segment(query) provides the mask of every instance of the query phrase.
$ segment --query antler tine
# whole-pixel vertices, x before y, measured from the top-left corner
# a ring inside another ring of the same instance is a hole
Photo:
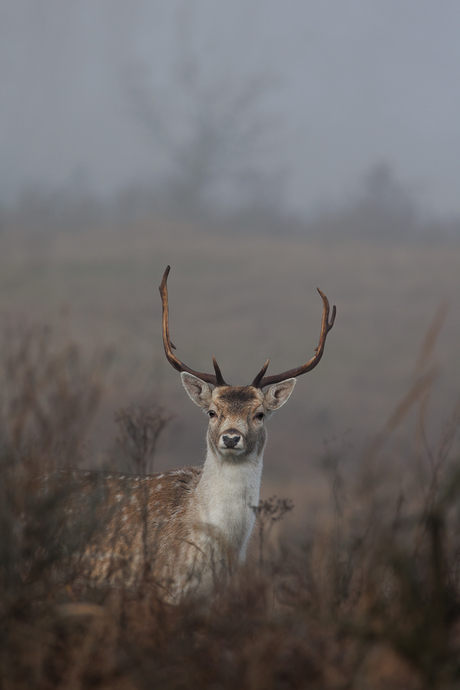
[[[332,311],[331,319],[329,320],[330,305],[328,299],[318,287],[317,289],[323,301],[323,313],[319,343],[316,349],[316,354],[304,365],[284,372],[280,374],[265,377],[264,375],[268,365],[268,360],[254,380],[253,386],[261,389],[268,385],[281,382],[289,378],[297,377],[312,370],[318,364],[322,357],[324,350],[327,335],[332,328],[334,324],[336,316],[336,306],[334,305]]]
[[[254,379],[251,385],[256,388],[261,388],[260,383],[265,374],[266,371],[269,365],[269,360],[268,358],[262,368]]]
[[[225,386],[227,385],[223,378],[220,368],[214,356],[212,357],[213,363],[213,364],[216,376],[215,375],[216,381],[216,386]]]
[[[213,363],[215,371],[215,375],[198,372],[192,369],[179,360],[172,351],[175,347],[170,340],[169,329],[169,313],[168,298],[167,281],[171,266],[167,266],[162,279],[159,289],[162,302],[162,322],[163,340],[166,357],[173,367],[180,372],[187,372],[214,386],[222,386],[227,385],[223,378],[219,366],[213,356]]]

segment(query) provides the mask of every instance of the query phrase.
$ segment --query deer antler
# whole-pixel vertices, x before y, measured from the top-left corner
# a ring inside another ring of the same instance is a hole
[[[180,372],[187,372],[196,376],[202,380],[217,387],[227,385],[223,378],[216,359],[213,356],[213,363],[215,374],[200,373],[192,369],[183,363],[176,357],[172,351],[175,347],[170,339],[169,332],[169,316],[168,299],[167,280],[170,270],[170,266],[166,267],[159,289],[162,301],[162,322],[163,338],[165,353],[168,360],[175,369]]]
[[[264,376],[269,364],[269,359],[264,365],[261,370],[257,375],[251,385],[261,389],[268,385],[281,382],[289,378],[297,377],[313,369],[319,362],[323,354],[327,335],[334,325],[336,314],[336,305],[333,306],[331,319],[329,322],[329,316],[330,306],[327,298],[322,291],[317,289],[323,301],[323,313],[320,336],[319,344],[316,350],[316,354],[304,365],[284,372],[280,374],[269,376]]]

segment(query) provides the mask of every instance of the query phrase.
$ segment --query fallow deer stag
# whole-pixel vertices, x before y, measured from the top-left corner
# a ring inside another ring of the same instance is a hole
[[[85,553],[87,574],[94,580],[112,580],[119,573],[123,573],[124,581],[131,584],[139,579],[147,566],[150,577],[176,599],[187,593],[202,595],[209,593],[217,579],[224,577],[244,560],[255,520],[254,507],[258,505],[264,450],[267,438],[265,421],[289,399],[298,377],[316,367],[323,355],[327,335],[333,326],[336,314],[335,305],[329,321],[330,306],[327,297],[318,289],[324,304],[319,344],[313,357],[305,365],[267,377],[268,359],[250,385],[234,386],[226,383],[217,362],[213,357],[214,374],[195,371],[176,357],[170,337],[167,281],[170,269],[168,265],[161,282],[163,341],[167,359],[181,375],[182,383],[193,402],[204,410],[209,419],[207,435],[207,451],[204,466],[172,470],[148,476],[106,475],[102,483],[105,496],[103,503],[113,511],[104,525],[104,545],[98,537]],[[96,473],[85,473],[86,494],[90,492]]]

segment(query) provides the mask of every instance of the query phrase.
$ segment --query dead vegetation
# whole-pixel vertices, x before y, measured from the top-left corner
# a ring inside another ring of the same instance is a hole
[[[36,476],[44,468],[80,463],[104,379],[105,356],[84,357],[77,345],[56,346],[48,330],[24,329],[4,342],[1,372],[0,591],[0,686],[7,688],[69,689],[98,688],[275,688],[449,690],[460,686],[460,470],[458,440],[460,409],[457,405],[433,444],[427,429],[433,385],[432,363],[435,337],[427,336],[412,384],[376,439],[354,463],[353,472],[347,472],[343,456],[330,453],[324,466],[330,486],[329,520],[312,520],[294,533],[275,539],[275,530],[293,507],[288,500],[271,498],[256,508],[259,519],[249,562],[211,602],[188,600],[175,607],[167,604],[148,577],[135,588],[100,586],[96,589],[76,583],[78,554],[101,524],[94,519],[102,496],[81,497],[79,519],[69,522],[66,507],[71,487],[61,482],[51,483],[45,493],[36,489]],[[119,414],[119,444],[137,470],[147,466],[168,416],[162,409],[133,407]],[[396,457],[391,435],[404,424],[415,431],[410,453]]]
[[[118,427],[117,444],[120,458],[119,463],[124,465],[123,469],[134,474],[148,474],[153,472],[153,461],[159,437],[173,416],[166,412],[163,407],[155,404],[147,405],[137,405],[118,411],[115,416],[115,421]]]

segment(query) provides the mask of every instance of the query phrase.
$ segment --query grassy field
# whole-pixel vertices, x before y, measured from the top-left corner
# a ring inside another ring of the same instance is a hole
[[[441,247],[350,244],[325,245],[301,240],[254,237],[217,237],[193,228],[154,223],[131,228],[123,234],[111,230],[61,236],[42,250],[18,245],[3,248],[1,261],[0,306],[4,320],[48,323],[61,339],[75,339],[89,354],[99,347],[111,347],[114,352],[112,371],[93,437],[96,456],[107,442],[114,409],[141,400],[154,400],[168,407],[176,416],[163,438],[157,457],[158,467],[195,463],[202,459],[204,423],[185,395],[177,375],[164,358],[161,339],[161,310],[157,288],[166,264],[172,265],[170,280],[171,333],[181,358],[199,371],[211,368],[211,356],[215,354],[228,381],[243,384],[251,380],[268,356],[272,372],[293,367],[309,359],[318,340],[322,306],[315,287],[319,286],[338,307],[338,316],[320,366],[298,382],[293,400],[273,419],[266,460],[269,473],[285,479],[308,476],[308,470],[321,454],[324,442],[344,437],[358,449],[382,427],[396,403],[410,385],[425,335],[438,310],[447,302],[448,310],[433,355],[439,369],[433,389],[434,404],[430,418],[436,429],[450,412],[458,396],[460,305],[456,299],[460,286],[460,247]]]
[[[325,244],[291,239],[220,237],[193,228],[154,223],[133,227],[123,234],[109,230],[62,236],[42,248],[2,237],[0,291],[3,337],[0,364],[1,407],[0,558],[0,686],[7,688],[261,688],[452,689],[460,686],[459,497],[459,425],[460,247]],[[68,530],[64,494],[37,495],[32,481],[42,467],[123,465],[130,450],[121,422],[129,412],[142,424],[142,410],[151,410],[156,423],[173,414],[151,453],[155,469],[201,462],[206,421],[190,402],[162,350],[158,285],[166,265],[171,263],[170,288],[171,336],[180,358],[199,370],[209,370],[214,354],[230,383],[248,383],[269,356],[273,373],[305,362],[317,345],[321,316],[320,286],[339,310],[320,366],[299,380],[291,401],[271,420],[259,520],[247,566],[206,606],[192,600],[174,608],[163,603],[149,577],[137,590],[75,588],[71,577],[56,579],[71,554],[81,549],[86,530]],[[282,520],[276,499],[266,502],[273,495],[293,500],[295,507]]]

